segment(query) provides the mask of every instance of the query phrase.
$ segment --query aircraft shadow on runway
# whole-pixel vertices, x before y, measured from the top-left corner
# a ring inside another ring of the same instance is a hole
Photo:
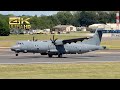
[[[99,57],[101,56],[94,56],[88,55],[86,56],[79,56],[71,57],[67,57],[70,59],[87,59]]]
[[[51,58],[50,58],[46,56],[21,56],[10,58],[13,59],[31,59],[29,58],[33,59],[40,58],[44,58],[42,59],[46,58],[49,59],[47,58],[52,59],[57,59],[55,58],[62,59],[64,58],[69,59],[88,59],[93,58],[100,57],[100,56],[86,55],[82,56],[76,56],[68,57],[70,56],[66,57],[68,56],[64,56],[60,58],[59,58],[56,56],[55,56]]]

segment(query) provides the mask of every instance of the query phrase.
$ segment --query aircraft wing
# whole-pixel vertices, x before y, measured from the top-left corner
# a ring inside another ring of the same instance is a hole
[[[76,44],[77,41],[81,41],[81,42],[85,39],[90,39],[87,37],[83,37],[85,38],[81,38],[69,39],[61,41],[63,42],[63,44],[75,42]]]

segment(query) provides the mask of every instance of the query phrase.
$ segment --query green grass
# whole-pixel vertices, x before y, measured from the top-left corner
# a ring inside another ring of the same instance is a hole
[[[15,78],[19,78],[37,79],[35,78],[42,79],[61,79],[81,79],[81,78],[84,79],[112,79],[110,78],[116,79],[116,78],[120,79],[120,63],[118,62],[111,62],[107,63],[88,63],[70,64],[28,64],[10,65],[0,65],[0,78],[7,79]],[[8,36],[0,36],[0,48],[1,46],[8,47],[14,45],[17,40],[32,40],[32,36],[34,35],[12,35]],[[102,40],[101,45],[107,46],[110,49],[120,49],[120,40],[109,40],[105,41],[103,41]],[[84,33],[72,33],[70,34],[66,34],[56,35],[54,36],[60,39],[63,39],[76,38],[84,35]],[[52,35],[46,35],[38,34],[40,35],[35,35],[35,38],[41,40],[49,40],[49,38],[52,38]]]
[[[102,40],[101,45],[105,46],[110,49],[120,49],[120,40],[105,40],[107,41],[103,41]]]
[[[34,35],[36,39],[41,40],[47,40],[51,38],[52,38],[53,34],[42,34],[28,35],[24,35],[20,34],[22,35],[16,35],[4,36],[0,36],[0,40],[31,40],[33,37]],[[55,38],[64,39],[73,38],[78,37],[82,36],[81,37],[85,34],[83,33],[77,32],[73,32],[69,34],[55,34]]]
[[[0,41],[0,47],[10,47],[14,45],[15,45],[16,41]]]
[[[16,41],[21,40],[32,40],[32,37],[35,36],[35,39],[42,40],[50,40],[48,39],[52,38],[53,35],[49,34],[37,34],[35,35],[16,35],[4,36],[0,36],[0,47],[10,47],[16,43]],[[62,39],[68,39],[72,38],[85,37],[85,34],[89,32],[84,33],[82,32],[73,32],[69,34],[59,34],[61,35],[56,34],[55,37],[55,38]],[[105,40],[107,41],[103,41],[102,40],[101,45],[106,46],[110,49],[120,49],[120,40]]]
[[[33,36],[35,36],[35,39],[42,40],[51,40],[49,39],[53,37],[53,35],[51,34],[36,34],[34,35],[16,35],[4,36],[0,36],[0,47],[10,47],[16,43],[16,41],[21,40],[32,40]],[[60,34],[55,34],[55,38],[62,39],[67,39],[74,38],[83,37],[84,34],[79,32],[77,33],[78,32],[73,32],[69,34],[62,34],[58,35]]]
[[[0,78],[5,78],[3,79],[10,78],[24,78],[33,79],[31,78],[36,79],[34,78],[43,79],[48,79],[46,78],[53,79],[81,79],[79,78],[86,79],[108,79],[106,78],[110,79],[112,78],[114,79],[119,78],[120,80],[120,63],[116,62],[112,63],[114,62],[110,62],[108,63],[88,63],[72,64],[28,64],[12,65],[0,65]]]
[[[111,40],[113,41],[107,40],[109,41],[102,41],[101,44],[103,46],[105,46],[110,49],[120,49],[120,40]],[[14,45],[15,45],[15,44],[17,40],[15,41],[1,41],[0,43],[0,47],[10,47]],[[112,43],[111,44],[111,42],[112,42]]]

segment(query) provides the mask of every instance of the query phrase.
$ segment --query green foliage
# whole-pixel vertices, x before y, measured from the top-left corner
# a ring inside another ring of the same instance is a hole
[[[33,29],[41,29],[41,30],[49,28],[51,29],[55,26],[59,24],[64,25],[73,25],[77,27],[80,26],[88,26],[95,23],[115,23],[116,19],[115,20],[116,16],[115,14],[117,13],[114,11],[59,11],[58,13],[50,16],[44,16],[46,15],[36,16],[38,15],[33,16],[23,15],[20,17],[25,18],[30,18],[29,22],[30,22],[32,30]],[[13,14],[3,15],[0,14],[0,34],[2,34],[3,36],[4,32],[7,36],[9,34],[8,21],[9,23],[8,19],[9,21],[8,17],[10,16],[14,16]]]
[[[56,14],[51,16],[47,16],[41,15],[43,16],[37,17],[35,14],[35,16],[31,18],[30,22],[32,26],[33,29],[41,29],[50,28],[50,29],[54,26],[59,25],[57,24],[66,25],[73,25],[78,27],[79,26],[88,26],[95,23],[115,23],[115,16],[116,18],[115,13],[117,12],[113,11],[106,11],[108,12],[102,11],[75,11],[77,12],[73,11],[72,13],[69,11],[60,11]]]
[[[0,15],[0,36],[8,36],[10,33],[8,22],[8,17],[7,17]]]
[[[73,15],[69,12],[71,11],[66,11],[62,12],[58,12],[57,14],[57,17],[60,22],[60,24],[66,25],[67,23],[67,25],[71,24],[73,17]]]

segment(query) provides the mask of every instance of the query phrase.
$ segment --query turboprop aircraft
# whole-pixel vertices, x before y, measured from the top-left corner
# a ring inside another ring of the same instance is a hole
[[[48,57],[52,57],[54,55],[58,55],[59,58],[62,57],[63,54],[80,54],[93,51],[98,50],[102,50],[106,49],[106,46],[100,46],[100,44],[102,37],[102,30],[96,30],[94,35],[92,37],[88,38],[89,37],[81,38],[70,39],[64,40],[58,40],[57,38],[55,39],[53,35],[53,39],[52,39],[45,41],[40,41],[34,39],[34,37],[32,41],[28,40],[30,41],[19,41],[15,44],[17,45],[12,46],[11,48],[12,52],[13,50],[16,54],[17,57],[20,52],[25,53],[31,53],[35,54],[36,53],[40,53],[42,55],[48,55]],[[79,41],[81,42],[78,42]]]

